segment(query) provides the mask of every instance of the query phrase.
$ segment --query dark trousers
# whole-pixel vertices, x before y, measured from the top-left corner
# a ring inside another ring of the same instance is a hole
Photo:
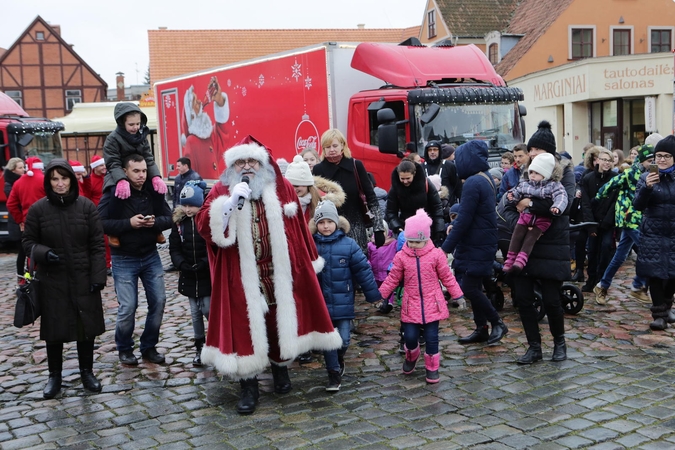
[[[483,277],[470,275],[465,272],[461,277],[460,285],[466,299],[468,299],[471,303],[474,317],[474,321],[477,327],[482,327],[486,326],[488,321],[493,325],[497,323],[501,318],[483,291]]]
[[[672,305],[673,301],[673,296],[675,293],[675,279],[669,279],[649,278],[648,285],[653,305],[657,306],[669,304]]]
[[[615,247],[615,242],[613,236],[614,228],[603,230],[598,228],[596,236],[590,236],[588,243],[588,285],[593,285],[598,283],[606,270],[613,256]]]
[[[537,312],[534,304],[535,296],[534,292],[535,284],[535,279],[525,276],[518,276],[513,278],[513,293],[526,336],[529,344],[542,342],[541,341],[537,316]],[[559,337],[564,335],[564,312],[561,304],[560,293],[562,281],[541,279],[540,281],[543,307],[548,317],[549,327],[551,333],[553,337]]]

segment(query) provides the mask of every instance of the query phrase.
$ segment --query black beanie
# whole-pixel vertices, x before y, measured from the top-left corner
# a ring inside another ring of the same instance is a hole
[[[654,155],[658,152],[663,152],[668,153],[674,157],[675,157],[675,135],[668,135],[658,142],[654,148]]]
[[[527,144],[528,152],[532,146],[544,150],[549,153],[555,154],[556,148],[555,138],[551,130],[551,124],[547,121],[544,120],[539,123],[537,131],[532,135]]]

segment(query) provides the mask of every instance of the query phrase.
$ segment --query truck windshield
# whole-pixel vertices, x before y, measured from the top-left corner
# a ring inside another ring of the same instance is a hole
[[[17,154],[25,159],[30,156],[36,156],[41,159],[45,166],[54,158],[63,158],[63,153],[60,138],[58,132],[42,131],[38,132],[36,131],[32,133],[33,139],[24,144],[24,138],[15,134],[15,142],[17,149]]]
[[[436,140],[457,146],[475,139],[485,140],[489,148],[496,149],[511,150],[517,144],[523,142],[517,105],[513,103],[496,104],[438,104],[441,110],[429,123],[423,124],[420,119],[427,109],[428,105],[423,104],[415,105],[415,120],[420,131],[417,147],[420,154],[424,154],[424,145],[431,140]]]

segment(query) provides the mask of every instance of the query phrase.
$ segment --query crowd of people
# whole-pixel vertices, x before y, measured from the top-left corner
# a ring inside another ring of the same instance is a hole
[[[17,281],[22,284],[27,255],[37,264],[42,312],[39,338],[46,341],[49,376],[43,395],[53,399],[61,389],[63,343],[76,341],[82,384],[87,391],[101,392],[101,384],[94,375],[94,339],[106,330],[100,296],[111,274],[118,304],[115,339],[120,364],[137,365],[134,336],[140,279],[149,309],[139,344],[141,358],[154,365],[166,362],[157,349],[166,300],[164,273],[157,247],[169,229],[169,250],[173,266],[179,271],[178,290],[190,305],[195,350],[193,366],[207,365],[240,382],[239,414],[254,413],[259,399],[258,375],[271,366],[275,393],[286,394],[293,389],[287,365],[297,358],[302,362],[312,358],[311,351],[323,352],[328,392],[340,391],[358,291],[383,314],[389,314],[399,305],[402,373],[413,375],[424,345],[425,380],[431,385],[440,381],[439,325],[450,315],[449,305],[471,305],[475,330],[457,339],[460,344],[498,344],[510,331],[484,292],[484,281],[498,270],[504,272],[529,345],[517,363],[532,364],[544,358],[534,298],[538,286],[553,342],[552,362],[566,360],[565,325],[559,290],[565,280],[587,281],[582,290],[594,293],[597,304],[606,305],[612,280],[632,250],[639,254],[630,295],[651,306],[653,331],[663,330],[675,320],[672,305],[675,292],[675,253],[666,251],[675,240],[675,136],[651,135],[624,158],[623,152],[594,145],[584,147],[584,160],[575,168],[568,153],[559,153],[550,124],[543,120],[528,141],[502,154],[500,166],[490,168],[487,142],[475,139],[456,147],[433,140],[425,144],[423,155],[409,154],[392,170],[390,191],[378,188],[362,162],[352,156],[344,134],[333,128],[321,136],[321,155],[309,148],[288,162],[275,160],[267,147],[250,136],[223,152],[226,168],[210,191],[188,157],[177,159],[171,208],[166,200],[167,188],[156,166],[147,141],[147,119],[136,105],[122,102],[114,108],[117,127],[106,139],[103,156],[92,157],[89,174],[79,162],[54,159],[45,167],[37,157],[11,159],[3,171],[13,234],[22,242],[17,261]],[[570,235],[569,223],[590,222],[588,230]]]

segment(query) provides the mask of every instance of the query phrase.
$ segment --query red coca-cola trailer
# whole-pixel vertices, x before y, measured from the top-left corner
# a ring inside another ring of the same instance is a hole
[[[321,154],[320,135],[329,128],[338,128],[346,135],[352,155],[363,162],[382,188],[389,188],[391,170],[395,167],[407,144],[422,153],[425,143],[433,139],[457,145],[472,139],[482,139],[488,142],[498,165],[500,153],[523,141],[523,107],[517,103],[524,98],[520,89],[507,87],[484,54],[474,45],[457,47],[449,46],[427,47],[408,40],[401,45],[373,43],[325,43],[161,81],[154,84],[158,111],[158,129],[161,154],[156,158],[165,177],[171,180],[177,173],[174,166],[179,157],[186,156],[191,159],[193,168],[208,180],[215,180],[224,169],[223,152],[250,133],[271,149],[274,157],[289,160],[306,148],[312,148]]]

